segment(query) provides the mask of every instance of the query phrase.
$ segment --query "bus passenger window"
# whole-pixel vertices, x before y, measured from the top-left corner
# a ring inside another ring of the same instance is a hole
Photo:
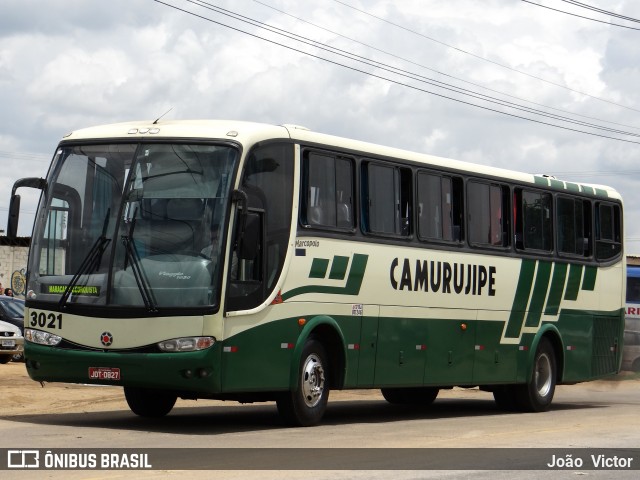
[[[363,214],[365,218],[362,229],[371,233],[409,237],[412,232],[412,221],[413,209],[411,175],[411,169],[368,162],[363,164]]]
[[[303,225],[335,228],[352,230],[354,226],[353,205],[353,161],[348,158],[337,157],[332,155],[312,153],[305,156],[304,162],[303,183],[304,187],[301,193],[301,221]]]
[[[419,172],[417,179],[418,217],[418,235],[421,240],[449,241],[460,241],[461,179],[423,172]]]
[[[520,249],[529,250],[535,250],[549,252],[553,251],[553,237],[552,232],[553,225],[551,205],[552,207],[552,198],[550,194],[520,189],[517,189],[514,196],[515,200],[515,221],[516,247]]]
[[[591,256],[591,206],[590,202],[575,198],[562,197],[558,197],[556,205],[557,220],[557,231],[558,253],[563,254],[585,256]]]
[[[609,260],[619,255],[622,249],[621,240],[621,228],[620,207],[615,204],[601,202],[596,205],[596,256],[598,260]]]
[[[503,213],[509,211],[509,191],[507,186],[474,181],[469,181],[467,188],[468,224],[469,240],[472,245],[498,247],[505,247],[509,245],[509,216]]]

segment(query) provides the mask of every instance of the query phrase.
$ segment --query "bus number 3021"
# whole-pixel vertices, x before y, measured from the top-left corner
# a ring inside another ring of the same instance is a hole
[[[35,327],[39,327],[43,328],[46,326],[47,328],[60,329],[62,328],[62,314],[49,313],[32,311],[30,315],[31,319],[30,322],[30,326]]]

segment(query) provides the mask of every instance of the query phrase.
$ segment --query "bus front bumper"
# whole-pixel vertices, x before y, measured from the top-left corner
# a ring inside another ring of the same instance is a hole
[[[214,394],[220,391],[219,346],[215,345],[203,351],[172,353],[127,353],[107,351],[91,351],[64,349],[25,342],[25,364],[30,378],[36,381],[126,386]]]

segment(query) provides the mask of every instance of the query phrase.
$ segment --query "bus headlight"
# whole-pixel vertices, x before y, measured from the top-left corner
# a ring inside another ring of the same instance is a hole
[[[204,350],[214,345],[215,341],[215,337],[183,337],[159,342],[157,344],[160,350],[164,352],[182,352]]]
[[[24,331],[24,336],[27,341],[38,344],[50,346],[56,346],[62,341],[62,337],[48,332],[26,328]]]

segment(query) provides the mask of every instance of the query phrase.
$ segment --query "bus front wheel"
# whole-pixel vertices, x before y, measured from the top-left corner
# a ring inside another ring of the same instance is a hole
[[[176,395],[166,391],[131,387],[124,387],[124,392],[127,403],[132,412],[142,417],[157,418],[167,415],[172,409],[177,399]]]
[[[542,338],[539,343],[534,359],[533,371],[528,383],[515,386],[515,391],[516,399],[519,409],[523,411],[534,412],[546,411],[549,407],[552,401],[554,395],[556,383],[556,362],[554,350],[550,342],[547,338]]]
[[[325,348],[318,340],[311,338],[304,345],[298,372],[298,384],[295,389],[284,393],[277,399],[277,405],[278,411],[287,424],[294,426],[310,426],[318,424],[322,418],[326,409],[329,393],[329,372]]]

